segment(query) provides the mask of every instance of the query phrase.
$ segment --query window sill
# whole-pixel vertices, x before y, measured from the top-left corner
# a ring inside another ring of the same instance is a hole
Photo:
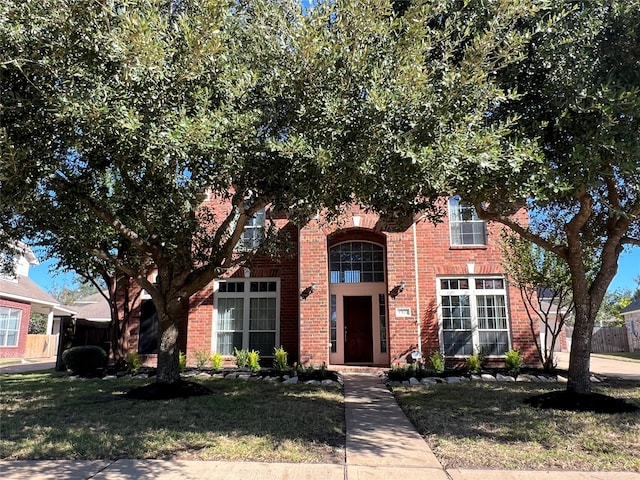
[[[489,247],[486,245],[452,245],[448,248],[451,250],[485,250]]]

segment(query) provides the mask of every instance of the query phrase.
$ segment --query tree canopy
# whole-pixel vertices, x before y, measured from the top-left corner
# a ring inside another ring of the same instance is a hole
[[[421,83],[416,73],[406,80],[395,74],[391,77],[399,85],[376,82],[366,100],[369,104],[398,114],[386,133],[396,155],[412,161],[413,176],[417,174],[425,193],[458,194],[473,203],[481,219],[498,222],[566,261],[571,275],[576,321],[572,342],[568,390],[577,393],[590,393],[589,360],[592,326],[608,286],[615,275],[621,250],[640,245],[640,41],[640,2],[634,1],[547,2],[534,0],[521,2],[417,2],[404,13],[401,43],[421,46],[422,55],[415,58],[416,72],[441,69]],[[439,49],[434,40],[446,35],[458,42],[454,49]],[[518,208],[527,208],[535,222],[523,223],[512,215]],[[416,20],[435,8],[444,9],[430,22]],[[360,190],[361,198],[376,200],[378,196],[367,185]],[[403,91],[401,109],[392,94],[384,94],[385,89]],[[372,159],[374,176],[388,168]],[[433,90],[440,91],[440,104],[429,103]],[[407,205],[414,201],[414,191],[409,189],[403,199]],[[425,113],[424,108],[441,109],[434,117]]]
[[[326,70],[315,64],[324,42],[312,35],[314,18],[305,14],[295,1],[205,2],[40,0],[4,2],[0,9],[3,20],[0,29],[0,85],[2,102],[0,183],[2,231],[35,239],[72,267],[100,267],[99,262],[133,278],[152,296],[160,317],[159,381],[178,380],[177,328],[187,299],[217,276],[242,261],[253,252],[238,253],[235,249],[249,217],[266,206],[287,210],[293,219],[305,218],[323,205],[330,208],[350,198],[351,190],[340,191],[338,179],[327,179],[322,153],[305,136],[322,116],[313,112],[330,101]],[[229,206],[225,211],[208,209],[208,196]],[[155,283],[149,275],[152,270],[158,271]]]

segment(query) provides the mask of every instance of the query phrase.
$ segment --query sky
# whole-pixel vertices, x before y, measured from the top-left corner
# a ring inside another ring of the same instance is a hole
[[[635,290],[638,286],[635,281],[636,277],[640,276],[640,248],[636,248],[623,252],[619,260],[619,265],[618,272],[616,276],[609,287],[609,291],[620,289],[628,289]],[[61,273],[57,274],[49,272],[49,268],[55,263],[51,260],[40,263],[40,265],[32,266],[29,273],[29,277],[37,284],[47,292],[51,292],[52,287],[60,288],[64,285],[71,286],[75,275],[72,273]]]

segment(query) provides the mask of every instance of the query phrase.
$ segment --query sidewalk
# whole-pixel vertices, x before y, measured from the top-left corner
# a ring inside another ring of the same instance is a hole
[[[0,478],[6,480],[93,479],[97,480],[174,479],[198,480],[203,479],[245,480],[430,480],[640,480],[640,473],[628,472],[576,472],[449,469],[445,471],[428,446],[408,420],[380,379],[374,375],[356,374],[345,374],[346,459],[344,464],[301,464],[152,460],[80,461],[0,461]]]

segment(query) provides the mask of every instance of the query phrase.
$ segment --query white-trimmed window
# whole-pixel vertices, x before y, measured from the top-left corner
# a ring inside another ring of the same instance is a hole
[[[483,246],[487,244],[487,239],[486,222],[478,218],[475,208],[470,204],[462,200],[460,196],[455,196],[450,198],[448,204],[450,231],[450,240],[452,246]]]
[[[220,280],[215,282],[215,293],[214,350],[224,355],[233,355],[234,348],[241,349],[258,350],[262,356],[271,356],[279,341],[280,279],[249,278],[247,279],[238,279]]]
[[[442,346],[446,357],[467,356],[481,352],[487,355],[498,356],[504,355],[510,348],[510,335],[506,296],[506,281],[500,277],[442,278],[438,280],[439,311]]]
[[[238,245],[238,250],[245,251],[255,250],[261,246],[264,241],[265,231],[266,212],[264,208],[255,212],[253,216],[249,219],[244,227],[242,235]]]
[[[0,347],[14,347],[18,346],[19,335],[22,311],[19,309],[4,307],[0,307]]]

